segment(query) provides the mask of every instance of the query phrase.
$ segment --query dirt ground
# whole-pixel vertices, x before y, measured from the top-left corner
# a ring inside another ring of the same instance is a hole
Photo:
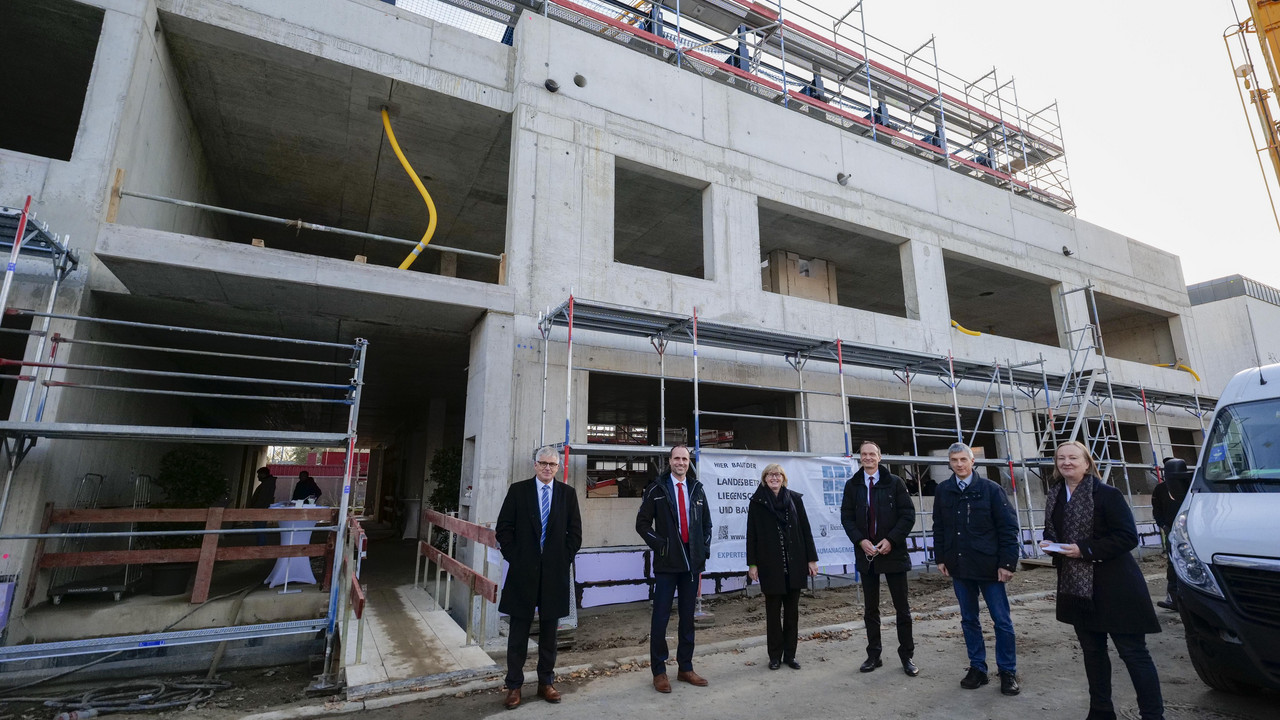
[[[305,664],[267,669],[228,671],[219,676],[232,685],[195,706],[142,714],[125,713],[112,716],[121,718],[140,717],[237,718],[243,715],[322,702],[304,695],[304,689],[312,680],[312,671]],[[571,646],[561,648],[557,665],[563,667],[601,663],[620,658],[647,654],[650,614],[647,602],[582,610]],[[756,593],[738,591],[704,599],[703,610],[713,616],[713,622],[697,627],[699,645],[760,636],[764,634],[763,599]],[[818,628],[862,620],[861,587],[833,577],[832,586],[804,592],[800,604],[800,628]],[[927,612],[956,604],[950,580],[934,571],[913,576],[908,587],[914,612]],[[1057,575],[1049,568],[1032,568],[1019,571],[1010,582],[1009,594],[1013,596],[1054,590]],[[47,720],[58,712],[34,703],[0,705],[0,719]],[[1144,575],[1163,573],[1164,558],[1152,551],[1141,562]],[[892,608],[887,592],[882,591],[882,614],[892,618]],[[65,696],[86,691],[86,687],[59,687],[55,693]],[[502,650],[494,650],[495,660],[502,663]],[[55,691],[40,691],[41,697]]]
[[[618,657],[647,654],[650,612],[647,602],[581,610],[573,646],[560,651],[558,663],[565,666],[594,663]],[[697,635],[700,644],[764,635],[763,599],[755,592],[733,592],[706,598],[703,603],[703,611],[714,615],[714,623],[698,626]],[[850,584],[803,593],[800,603],[800,624],[802,629],[823,627],[862,620],[861,586]],[[910,580],[908,588],[911,608],[916,612],[926,612],[957,604],[950,579],[935,571],[920,574]],[[1050,567],[1017,571],[1007,590],[1011,596],[1054,590],[1057,576]],[[1143,561],[1144,575],[1163,571],[1164,558],[1152,552]],[[881,589],[882,616],[892,617],[893,611],[887,590]]]

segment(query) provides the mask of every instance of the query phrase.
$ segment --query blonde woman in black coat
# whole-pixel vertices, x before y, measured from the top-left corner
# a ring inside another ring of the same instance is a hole
[[[770,670],[777,670],[783,662],[796,671],[801,667],[795,659],[798,640],[798,600],[809,576],[816,576],[818,557],[801,494],[788,490],[786,473],[779,464],[769,464],[763,470],[760,484],[749,502],[746,538],[746,556],[750,581],[759,582],[765,597],[767,640]]]
[[[1160,631],[1145,579],[1130,552],[1139,544],[1134,518],[1122,492],[1100,481],[1094,461],[1084,444],[1074,441],[1061,444],[1055,452],[1055,469],[1046,498],[1044,546],[1053,556],[1058,575],[1057,620],[1073,625],[1081,646],[1090,693],[1090,708],[1086,720],[1112,720],[1116,717],[1111,695],[1111,665],[1107,647],[1109,635],[1134,684],[1141,720],[1163,720],[1163,702],[1158,674],[1146,645],[1145,635]]]

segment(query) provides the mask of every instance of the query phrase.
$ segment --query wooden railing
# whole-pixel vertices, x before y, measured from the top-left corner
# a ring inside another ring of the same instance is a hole
[[[221,508],[195,509],[60,509],[46,504],[39,534],[49,534],[50,528],[59,525],[108,524],[142,526],[151,523],[203,523],[205,533],[199,548],[134,549],[69,552],[45,552],[47,538],[38,538],[32,561],[33,570],[60,567],[77,567],[171,563],[196,563],[196,575],[190,603],[203,603],[208,599],[214,564],[220,561],[272,559],[291,557],[326,557],[325,572],[322,587],[328,588],[331,578],[335,536],[327,531],[325,543],[294,545],[220,547],[220,533],[225,523],[266,522],[305,520],[336,523],[338,510],[334,508],[233,509]],[[29,583],[23,607],[29,606],[35,591],[35,583]]]
[[[451,580],[455,578],[468,588],[467,619],[467,644],[472,642],[472,601],[477,595],[485,601],[481,604],[480,633],[480,645],[484,643],[488,603],[498,603],[498,584],[488,577],[489,570],[488,551],[484,552],[482,569],[478,571],[452,557],[457,536],[464,537],[488,548],[499,549],[494,530],[431,510],[423,510],[422,521],[426,527],[426,540],[419,540],[418,557],[415,561],[415,587],[418,583],[419,565],[423,560],[435,562],[437,567],[435,598],[444,610],[448,610]],[[450,532],[448,554],[431,544],[434,526]],[[440,572],[446,573],[448,577],[443,601],[440,592]],[[425,571],[422,581],[425,587]]]

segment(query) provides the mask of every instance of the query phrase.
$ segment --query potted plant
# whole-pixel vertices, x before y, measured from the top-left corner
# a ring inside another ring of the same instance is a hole
[[[152,505],[159,508],[207,508],[223,503],[227,493],[227,485],[218,456],[206,448],[195,446],[184,446],[169,451],[161,458],[159,472],[152,482],[164,497],[163,501]],[[194,563],[165,563],[152,566],[152,595],[174,595],[184,593],[194,568]],[[200,547],[203,536],[195,533],[188,535],[149,536],[145,546],[160,549],[189,548]],[[201,530],[204,525],[191,523],[151,523],[148,528],[158,530]]]

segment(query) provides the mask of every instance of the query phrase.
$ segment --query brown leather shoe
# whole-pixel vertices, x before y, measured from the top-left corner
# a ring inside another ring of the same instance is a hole
[[[653,677],[653,685],[656,690],[661,693],[671,693],[671,686],[667,674],[664,673]]]
[[[703,687],[709,685],[708,681],[700,676],[692,670],[687,671],[680,671],[677,675],[677,680],[691,684],[695,686]]]
[[[550,703],[559,703],[561,700],[561,694],[553,685],[547,684],[548,685],[539,684],[537,691],[537,695]]]
[[[506,710],[510,710],[516,708],[521,702],[521,688],[507,688],[503,705]]]

